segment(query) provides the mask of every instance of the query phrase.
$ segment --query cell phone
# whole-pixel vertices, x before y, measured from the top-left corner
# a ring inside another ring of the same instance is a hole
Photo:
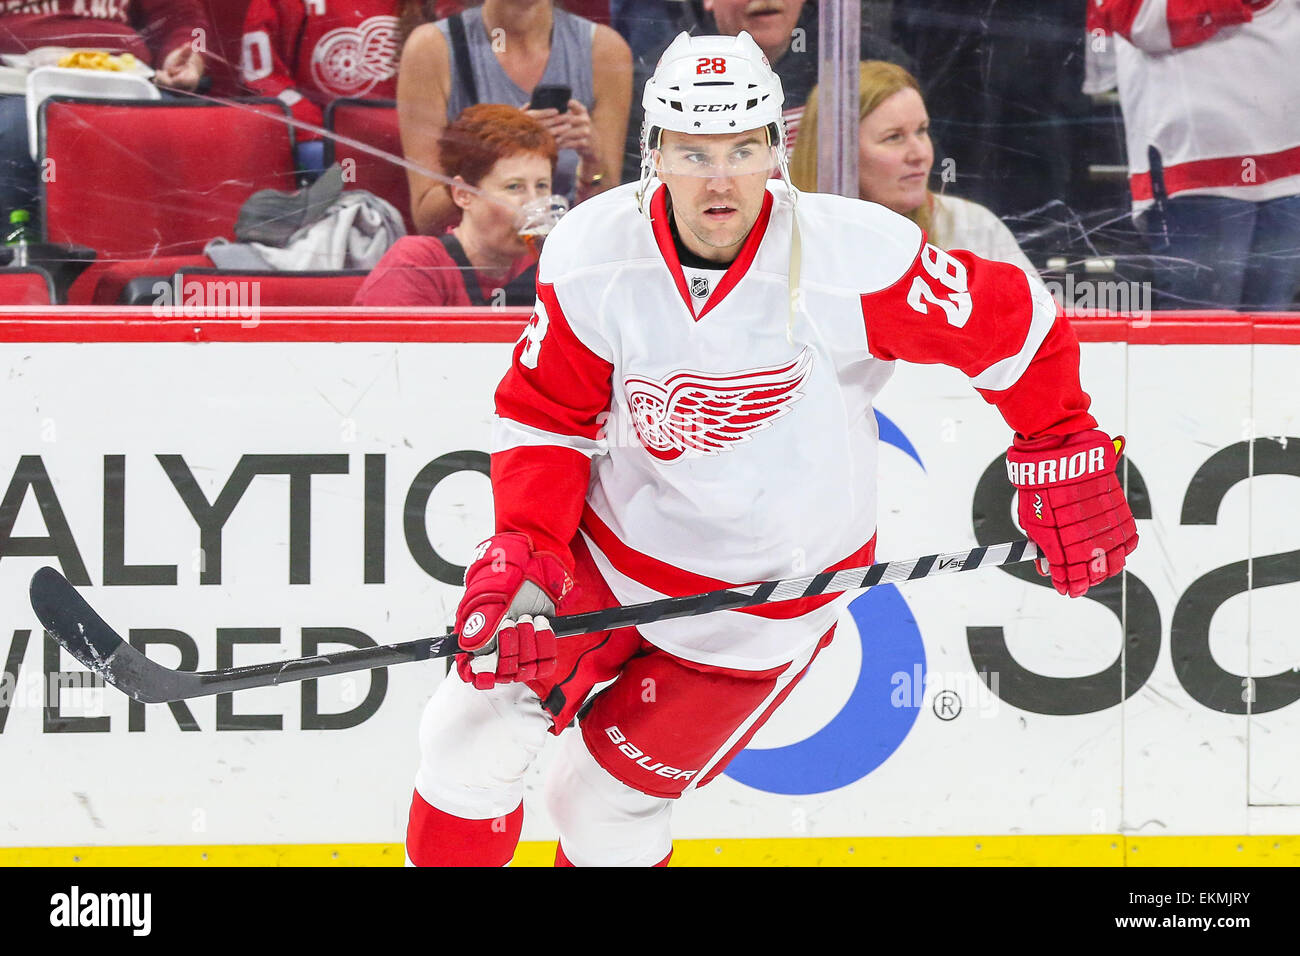
[[[539,85],[534,89],[527,109],[554,109],[562,113],[567,111],[572,92],[570,86],[556,85]]]

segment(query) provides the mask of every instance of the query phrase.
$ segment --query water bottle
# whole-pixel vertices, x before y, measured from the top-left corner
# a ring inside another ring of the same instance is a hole
[[[5,244],[12,252],[10,267],[24,267],[28,265],[28,245],[33,239],[30,223],[30,213],[23,209],[15,209],[9,215],[9,230],[6,235]]]

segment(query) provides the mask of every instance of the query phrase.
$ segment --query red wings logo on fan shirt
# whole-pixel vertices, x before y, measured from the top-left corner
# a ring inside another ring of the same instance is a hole
[[[331,31],[319,40],[312,54],[311,68],[318,85],[338,96],[358,96],[369,92],[378,83],[396,74],[398,23],[397,17],[380,15],[368,18],[357,27],[342,27]]]
[[[625,385],[629,408],[639,439],[649,453],[664,462],[673,461],[688,453],[710,457],[748,440],[786,414],[803,395],[802,387],[811,369],[814,354],[806,348],[796,359],[780,365],[720,375],[691,371],[674,372],[661,381],[633,376],[627,378]]]

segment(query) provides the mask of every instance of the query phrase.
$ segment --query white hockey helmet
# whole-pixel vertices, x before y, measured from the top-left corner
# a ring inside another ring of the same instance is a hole
[[[642,194],[653,173],[652,150],[658,149],[662,130],[701,134],[735,133],[756,129],[767,129],[779,169],[788,183],[786,133],[782,110],[784,98],[781,82],[760,48],[747,31],[735,36],[693,36],[681,32],[663,53],[643,92],[644,119],[641,132],[641,176]]]

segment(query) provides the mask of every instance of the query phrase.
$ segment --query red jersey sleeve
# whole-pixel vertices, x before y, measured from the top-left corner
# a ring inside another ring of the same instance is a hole
[[[1079,383],[1079,346],[1073,330],[1044,286],[1013,264],[982,259],[967,251],[945,251],[925,242],[905,276],[886,289],[861,296],[870,354],[883,360],[901,360],[921,364],[943,364],[961,370],[1019,435],[1027,439],[1066,434],[1097,427],[1089,411],[1090,399]]]
[[[1204,42],[1226,27],[1250,21],[1253,17],[1253,9],[1264,4],[1258,0],[1097,0],[1088,4],[1088,30],[1098,29],[1120,35],[1144,51],[1159,53]]]
[[[535,309],[515,348],[512,365],[495,392],[496,420],[491,469],[497,532],[516,531],[530,535],[535,549],[556,554],[571,573],[574,568],[570,545],[579,525],[589,483],[591,458],[605,452],[604,423],[611,405],[612,364],[595,353],[575,335],[551,284],[538,281]]]

